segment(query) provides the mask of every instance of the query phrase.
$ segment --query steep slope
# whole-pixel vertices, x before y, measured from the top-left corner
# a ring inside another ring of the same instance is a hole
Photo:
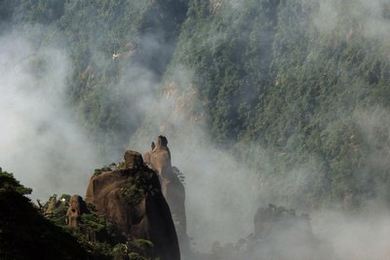
[[[194,105],[204,107],[206,124],[215,141],[225,148],[231,148],[255,168],[272,187],[275,198],[282,198],[288,189],[291,200],[282,202],[304,207],[316,207],[322,202],[347,200],[352,197],[351,204],[356,206],[366,198],[388,197],[388,165],[378,162],[389,159],[381,157],[387,151],[389,140],[387,131],[390,87],[390,51],[388,43],[389,13],[388,5],[380,1],[371,4],[352,1],[334,1],[330,3],[319,1],[247,0],[239,3],[232,1],[199,1],[194,0],[189,3],[188,17],[182,28],[177,49],[169,69],[168,80],[175,80],[175,71],[183,66],[194,73],[190,85],[181,85],[179,89],[189,89],[195,85],[200,100]],[[294,182],[298,177],[290,177],[292,169],[309,172],[302,189],[297,189]],[[258,145],[267,151],[269,160],[265,162],[255,157]],[[272,165],[271,169],[264,170],[263,164]],[[378,156],[383,159],[373,161]],[[330,16],[334,22],[330,23]]]
[[[88,254],[77,241],[78,240],[64,230],[43,217],[33,205],[28,198],[22,196],[31,192],[31,190],[27,189],[21,185],[14,179],[12,175],[0,170],[0,259],[88,259]]]
[[[20,30],[28,37],[33,38],[37,49],[44,48],[51,45],[64,49],[69,53],[73,67],[69,77],[69,98],[85,127],[97,138],[104,141],[100,148],[112,159],[119,157],[120,149],[139,125],[143,117],[142,112],[139,108],[145,100],[139,96],[148,91],[153,96],[160,79],[163,75],[173,53],[180,27],[186,16],[187,8],[187,0],[153,1],[140,1],[108,0],[90,1],[74,0],[70,1],[54,0],[42,0],[32,1],[20,0],[14,1],[6,0],[1,2],[1,6],[5,13],[0,16],[0,29],[4,27],[4,32],[8,32],[15,28]],[[112,150],[119,152],[112,156]]]

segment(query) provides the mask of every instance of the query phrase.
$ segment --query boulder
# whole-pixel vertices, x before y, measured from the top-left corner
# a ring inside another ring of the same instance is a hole
[[[123,168],[102,172],[91,177],[87,190],[86,197],[86,202],[93,204],[99,214],[106,216],[106,218],[116,225],[119,231],[129,239],[143,239],[150,240],[154,245],[154,255],[162,260],[167,259],[171,260],[180,259],[180,253],[177,235],[172,218],[169,207],[162,193],[158,176],[155,171],[145,165],[141,154],[133,151],[126,151],[124,158],[125,160]]]

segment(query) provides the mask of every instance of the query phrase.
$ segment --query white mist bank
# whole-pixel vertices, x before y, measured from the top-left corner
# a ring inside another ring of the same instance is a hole
[[[346,214],[339,211],[331,210],[323,210],[312,214],[312,225],[314,234],[320,239],[328,244],[328,248],[333,254],[335,259],[350,259],[363,260],[367,259],[380,260],[390,258],[390,212],[384,209],[385,207],[379,203],[374,203],[363,210],[363,212]]]
[[[64,51],[49,46],[35,47],[25,36],[26,32],[14,31],[0,36],[0,149],[0,166],[5,170],[14,173],[15,177],[28,187],[33,187],[33,198],[45,198],[54,193],[82,193],[93,168],[99,164],[94,145],[88,141],[86,134],[73,117],[67,102],[67,87],[66,80],[71,71],[71,64]]]

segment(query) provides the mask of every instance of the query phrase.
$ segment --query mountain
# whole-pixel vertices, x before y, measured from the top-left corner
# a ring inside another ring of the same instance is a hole
[[[253,1],[238,1],[234,7],[225,1],[190,1],[188,16],[182,27],[177,48],[171,65],[174,69],[177,64],[183,64],[194,72],[192,84],[196,87],[201,105],[206,111],[208,128],[214,139],[223,146],[227,145],[244,157],[257,151],[246,147],[259,145],[268,152],[273,168],[267,172],[272,176],[288,176],[292,169],[303,166],[314,174],[309,176],[303,190],[298,190],[301,206],[315,205],[322,202],[345,200],[351,193],[355,204],[365,199],[384,196],[383,192],[388,186],[387,178],[389,170],[388,166],[371,159],[387,152],[388,140],[386,127],[389,121],[387,116],[390,81],[388,34],[382,29],[389,28],[389,9],[384,4],[377,7],[363,6],[353,1],[335,1],[329,5],[321,1],[285,1],[281,0]],[[273,192],[289,189],[290,185],[274,183]],[[263,161],[253,162],[247,161],[261,172]],[[237,143],[245,144],[246,150],[234,149]],[[371,24],[377,19],[382,22],[383,28]],[[366,9],[377,12],[375,17],[366,14]]]
[[[38,0],[34,1],[3,1],[2,27],[15,27],[20,24],[39,24],[47,27],[38,34],[42,36],[37,48],[54,43],[68,50],[74,66],[68,95],[85,127],[101,141],[101,150],[120,147],[140,129],[153,128],[148,109],[138,108],[150,99],[159,99],[170,82],[175,82],[181,92],[195,91],[196,99],[188,108],[192,117],[201,117],[216,144],[234,150],[237,144],[256,144],[269,151],[274,167],[269,174],[285,175],[292,168],[314,161],[316,176],[308,185],[303,204],[307,205],[330,201],[341,201],[352,194],[353,199],[358,205],[363,199],[389,195],[381,194],[387,185],[388,166],[373,162],[371,154],[381,154],[388,149],[388,139],[386,131],[378,122],[389,122],[386,112],[389,105],[389,52],[387,26],[389,22],[389,5],[383,2],[366,6],[352,1],[336,1],[328,5],[322,1],[281,0],[211,1],[183,0],[157,1],[123,1],[119,0],[83,1]],[[192,73],[183,84],[178,73],[183,67]],[[367,118],[377,118],[377,121],[366,123]]]
[[[253,215],[246,209],[257,208],[258,201],[308,211],[330,207],[353,213],[374,201],[379,201],[388,208],[390,200],[390,133],[389,101],[390,97],[390,4],[382,0],[309,0],[152,0],[148,1],[124,0],[0,0],[0,37],[23,35],[32,46],[33,53],[20,61],[30,64],[26,74],[39,83],[58,82],[44,75],[61,69],[44,62],[49,54],[41,55],[40,50],[61,49],[69,59],[63,99],[106,162],[116,160],[129,146],[143,152],[150,137],[162,134],[168,136],[176,153],[174,158],[187,177],[187,201],[190,207],[191,229],[198,243],[205,241],[208,246],[219,229],[217,223],[229,223],[232,232],[245,229],[232,224],[249,225],[239,221]],[[51,130],[50,126],[66,115],[60,114],[50,122],[39,126],[33,139]],[[29,95],[39,93],[38,88],[27,91]],[[207,229],[210,236],[206,237],[200,232]],[[63,158],[54,154],[55,159],[62,163]],[[14,52],[6,57],[19,57]],[[237,218],[238,209],[245,211]],[[36,113],[26,113],[35,119]],[[21,119],[29,123],[30,116]],[[69,130],[59,123],[59,128]],[[170,171],[181,175],[171,167]],[[92,213],[95,222],[99,222]]]

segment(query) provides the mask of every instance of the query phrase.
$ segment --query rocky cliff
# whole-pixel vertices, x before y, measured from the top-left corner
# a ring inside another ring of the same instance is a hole
[[[134,151],[125,151],[123,162],[96,170],[91,178],[87,188],[85,199],[78,195],[53,195],[48,202],[43,204],[38,200],[39,208],[30,203],[28,198],[22,196],[32,192],[18,183],[11,174],[0,172],[0,259],[54,259],[92,259],[152,259],[171,260],[180,259],[179,241],[176,232],[175,225],[180,228],[181,234],[185,233],[184,188],[178,177],[166,179],[165,171],[157,170],[149,165],[145,164],[141,154]],[[182,218],[174,223],[169,205],[166,198],[169,198],[175,216],[179,214]],[[175,169],[162,163],[164,169],[168,169],[168,175],[176,174]],[[160,177],[163,171],[164,178]]]
[[[98,213],[107,217],[109,221],[116,225],[120,232],[129,239],[146,239],[152,242],[154,246],[154,256],[169,260],[180,259],[180,253],[178,240],[169,207],[162,193],[159,179],[155,171],[146,166],[143,161],[141,154],[133,151],[126,151],[124,158],[124,164],[116,169],[102,172],[91,177],[87,190],[86,197],[86,202],[94,205]]]
[[[159,136],[156,141],[152,143],[151,150],[145,153],[144,156],[145,163],[152,169],[157,172],[162,188],[162,192],[168,203],[172,213],[182,250],[189,252],[189,239],[187,233],[187,225],[185,207],[185,191],[184,186],[179,177],[182,176],[178,168],[172,166],[171,155],[168,145],[168,139],[164,136]]]

